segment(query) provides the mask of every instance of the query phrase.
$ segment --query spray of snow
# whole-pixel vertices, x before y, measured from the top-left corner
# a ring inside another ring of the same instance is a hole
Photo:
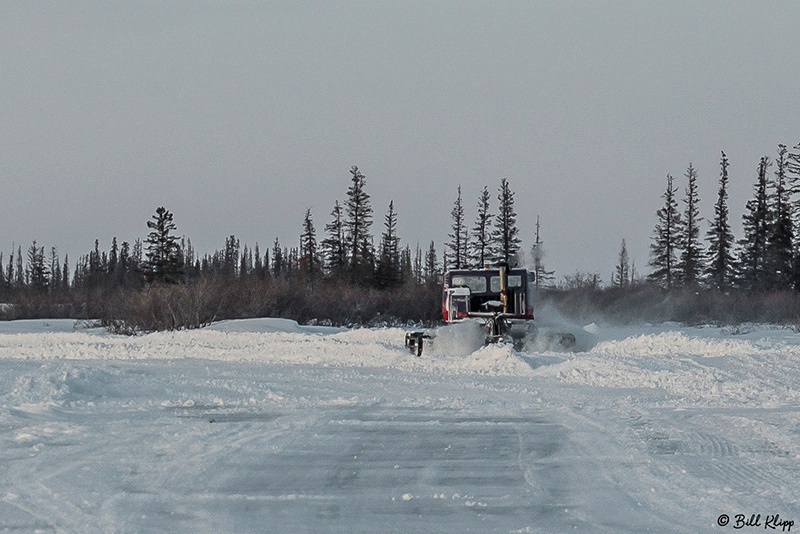
[[[482,347],[485,336],[485,330],[482,324],[476,320],[467,320],[460,323],[456,323],[437,328],[434,333],[435,338],[434,342],[430,344],[430,352],[431,356],[466,356],[471,354]]]

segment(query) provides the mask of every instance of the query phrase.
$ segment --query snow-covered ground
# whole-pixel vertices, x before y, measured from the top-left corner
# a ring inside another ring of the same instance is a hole
[[[301,327],[290,321],[264,319],[220,323],[204,330],[121,337],[66,320],[0,322],[0,531],[52,532],[724,532],[760,513],[743,531],[758,530],[789,520],[800,524],[800,336],[789,329],[761,326],[740,328],[632,327],[588,326],[583,333],[591,342],[584,353],[518,352],[505,345],[475,349],[459,331],[444,332],[419,360],[404,351],[402,329],[342,329]],[[726,527],[717,525],[723,513],[730,519]]]

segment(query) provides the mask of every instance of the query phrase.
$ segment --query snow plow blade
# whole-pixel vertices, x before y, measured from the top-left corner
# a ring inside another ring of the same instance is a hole
[[[418,357],[422,355],[424,339],[431,339],[432,336],[424,332],[418,331],[406,333],[405,340],[405,346],[410,352]]]

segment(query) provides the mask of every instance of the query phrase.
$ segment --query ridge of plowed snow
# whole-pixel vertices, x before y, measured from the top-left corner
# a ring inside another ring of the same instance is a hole
[[[470,354],[438,355],[431,357],[416,358],[403,348],[404,330],[395,328],[341,330],[331,329],[332,333],[307,333],[290,325],[292,332],[280,331],[284,324],[271,323],[271,331],[255,332],[245,324],[243,330],[220,328],[154,333],[135,337],[105,336],[81,332],[0,334],[0,358],[35,360],[92,360],[193,359],[236,362],[255,362],[343,367],[382,367],[437,372],[519,376],[531,372],[530,366],[509,346],[488,347]]]
[[[599,343],[591,352],[608,356],[615,356],[635,354],[641,356],[683,355],[709,358],[725,356],[754,354],[763,350],[760,345],[766,346],[772,351],[777,350],[773,343],[760,343],[742,339],[703,338],[695,336],[689,336],[680,331],[669,331],[658,334],[648,334],[618,340]],[[799,352],[796,346],[790,350],[795,353]]]
[[[679,331],[670,331],[662,333],[634,336],[619,340],[601,342],[591,352],[571,356],[566,361],[537,369],[537,375],[555,378],[565,383],[609,388],[638,388],[661,389],[670,394],[688,399],[695,404],[699,399],[712,404],[755,404],[765,407],[800,401],[800,392],[785,380],[800,364],[800,346],[777,342],[765,338],[754,340],[691,336]]]

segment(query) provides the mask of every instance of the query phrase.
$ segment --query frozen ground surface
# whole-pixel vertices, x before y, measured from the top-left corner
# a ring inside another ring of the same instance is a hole
[[[263,319],[222,323],[203,330],[120,338],[65,320],[0,322],[0,532],[716,532],[733,531],[737,514],[761,514],[760,524],[740,531],[763,530],[769,515],[800,524],[800,336],[787,329],[764,326],[731,329],[666,326],[617,328],[589,325],[595,345],[583,353],[517,352],[505,345],[473,350],[464,336],[442,333],[436,346],[417,360],[403,350],[401,329],[345,330],[300,327],[289,321]],[[727,528],[716,525],[721,513],[731,517]]]

